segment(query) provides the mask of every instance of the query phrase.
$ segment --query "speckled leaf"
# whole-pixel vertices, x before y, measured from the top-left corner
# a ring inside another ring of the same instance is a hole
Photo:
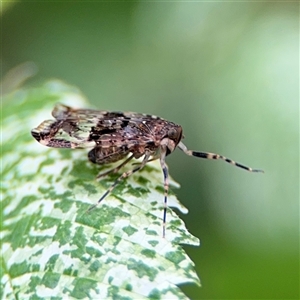
[[[2,161],[3,165],[1,219],[1,299],[66,299],[171,299],[185,299],[186,297],[178,287],[179,284],[188,283],[200,284],[193,263],[179,244],[199,245],[199,241],[187,231],[184,224],[172,209],[168,209],[167,220],[166,238],[162,239],[163,185],[163,176],[158,162],[151,162],[142,170],[123,182],[94,210],[87,212],[88,208],[95,203],[115,179],[117,175],[111,175],[97,182],[96,175],[104,169],[87,161],[87,150],[54,149],[42,146],[31,137],[30,130],[46,119],[51,119],[51,111],[55,103],[59,102],[76,107],[86,107],[90,106],[78,91],[59,82],[51,81],[39,88],[27,90],[20,90],[6,97],[3,104],[2,135]],[[172,193],[169,198],[169,205],[177,208],[183,212],[187,212]],[[179,186],[172,180],[170,185]]]

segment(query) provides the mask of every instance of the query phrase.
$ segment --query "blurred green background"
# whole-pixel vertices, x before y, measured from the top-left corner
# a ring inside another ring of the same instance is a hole
[[[93,105],[99,109],[135,111],[158,115],[183,125],[186,145],[191,149],[215,152],[229,157],[247,165],[265,170],[265,174],[251,174],[222,162],[209,161],[188,157],[178,150],[167,159],[170,173],[182,186],[176,193],[185,206],[190,210],[189,214],[182,216],[191,232],[201,239],[201,248],[184,247],[194,261],[203,287],[183,286],[184,292],[193,299],[299,299],[299,3],[253,2],[142,2],[28,2],[2,3],[2,78],[5,74],[3,92],[10,90],[20,77],[36,73],[27,84],[34,85],[54,77],[79,87]],[[22,68],[13,69],[22,64]]]

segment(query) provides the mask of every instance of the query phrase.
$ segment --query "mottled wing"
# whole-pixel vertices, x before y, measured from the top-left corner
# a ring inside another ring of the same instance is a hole
[[[109,145],[119,147],[123,144],[135,144],[143,141],[143,144],[152,142],[153,136],[149,127],[146,121],[150,116],[134,113],[112,112],[88,109],[75,109],[61,104],[57,104],[52,112],[52,114],[55,120],[48,120],[43,122],[36,128],[31,131],[33,137],[40,143],[49,147],[64,148],[81,148],[94,147],[97,145],[105,144],[107,148]]]

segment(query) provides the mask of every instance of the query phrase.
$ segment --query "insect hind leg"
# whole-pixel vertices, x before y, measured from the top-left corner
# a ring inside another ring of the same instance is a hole
[[[146,153],[143,160],[141,164],[135,168],[129,171],[125,172],[115,180],[115,181],[110,187],[102,196],[98,201],[97,203],[91,206],[88,210],[88,212],[94,209],[105,197],[109,195],[116,186],[123,180],[130,176],[134,173],[140,170],[144,167],[148,160],[150,156],[150,153]]]
[[[113,169],[111,169],[105,172],[101,173],[100,172],[97,176],[97,178],[99,178],[103,177],[111,173],[116,173],[131,160],[134,156],[135,155],[132,155],[130,156],[124,161],[119,165]]]
[[[246,170],[250,172],[259,172],[264,173],[264,171],[263,170],[255,169],[251,168],[239,163],[232,160],[224,156],[218,154],[207,152],[202,152],[190,150],[188,150],[186,146],[181,142],[178,144],[178,148],[184,152],[186,154],[190,156],[198,157],[206,159],[213,159],[217,160],[219,159],[223,160],[228,163],[238,167]]]

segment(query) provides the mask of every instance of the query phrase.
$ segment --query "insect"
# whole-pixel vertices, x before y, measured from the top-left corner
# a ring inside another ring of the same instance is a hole
[[[174,123],[152,115],[129,112],[113,112],[100,110],[84,109],[75,109],[61,104],[57,104],[52,111],[52,115],[56,120],[47,120],[43,122],[36,128],[32,129],[31,134],[36,140],[45,146],[59,148],[92,148],[88,154],[88,159],[92,162],[98,164],[107,164],[123,160],[122,163],[115,168],[97,176],[100,177],[106,175],[111,172],[117,172],[131,160],[143,157],[142,162],[131,170],[123,173],[116,180],[106,192],[102,196],[95,205],[91,206],[90,210],[99,204],[114,188],[118,183],[144,167],[148,162],[159,159],[164,178],[164,199],[163,222],[163,237],[165,237],[166,227],[167,198],[169,186],[169,179],[168,170],[165,160],[168,155],[174,151],[176,147],[183,151],[186,155],[208,159],[221,159],[231,164],[251,172],[264,172],[261,170],[253,169],[234,161],[219,154],[189,150],[182,142],[183,136],[181,126]]]

